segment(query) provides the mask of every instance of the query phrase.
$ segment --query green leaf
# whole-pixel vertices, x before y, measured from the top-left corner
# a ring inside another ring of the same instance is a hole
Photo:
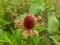
[[[25,14],[23,15],[19,15],[16,20],[21,20],[19,19],[24,18]]]
[[[32,14],[36,14],[39,10],[39,5],[34,3],[30,5],[29,13]]]
[[[44,11],[47,6],[45,2],[47,1],[43,0],[33,0],[33,3],[30,4],[29,13],[32,14],[37,14],[40,10]]]
[[[42,32],[42,31],[47,29],[47,27],[43,26],[45,27],[42,27],[38,26],[36,30],[38,30],[39,33]]]
[[[11,33],[5,33],[5,40],[11,44],[9,45],[18,45],[18,43],[15,36],[10,34]]]
[[[0,39],[3,39],[4,37],[4,33],[2,29],[0,29]]]
[[[21,32],[20,29],[16,29],[14,33],[14,34],[16,37],[20,37],[21,36]]]
[[[39,8],[41,11],[45,11],[45,10],[47,6],[44,2],[43,4],[40,5]]]
[[[0,29],[0,42],[4,44],[4,43],[9,44],[7,43],[11,44],[11,41],[3,30]]]
[[[40,4],[46,3],[45,2],[45,0],[33,0],[33,3]]]
[[[40,40],[40,45],[50,45],[50,40],[48,38],[44,38]]]
[[[47,8],[49,8],[49,10],[52,6],[51,2],[49,1],[51,0],[47,0]]]
[[[35,45],[38,45],[41,38],[42,37],[37,36],[39,37],[35,36],[31,38],[33,39]]]
[[[3,7],[1,3],[0,6],[0,16],[4,14]]]
[[[58,35],[53,35],[55,36],[50,36],[50,37],[54,42],[54,43],[58,44],[56,43],[60,42],[60,36]]]
[[[59,22],[56,17],[55,14],[56,13],[50,13],[48,16],[48,29],[49,33],[52,33],[57,31],[58,30]]]
[[[22,41],[22,37],[20,29],[16,29],[14,34],[17,40],[18,44],[18,45],[22,45],[23,44]]]

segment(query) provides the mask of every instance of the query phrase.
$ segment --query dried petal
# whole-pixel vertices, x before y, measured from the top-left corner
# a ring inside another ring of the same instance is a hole
[[[23,37],[24,36],[28,35],[26,32],[26,30],[22,32]]]
[[[42,19],[41,16],[38,16],[38,20]]]
[[[41,25],[40,23],[40,26],[44,26],[46,25],[42,23]]]
[[[33,13],[32,16],[33,17],[35,17]]]
[[[38,36],[39,36],[39,34],[37,30],[34,30],[35,35]]]
[[[15,27],[16,28],[22,26],[22,24],[15,24],[14,28]]]
[[[34,34],[32,30],[31,29],[29,34],[28,30],[26,30],[22,32],[22,34],[23,36],[28,35],[29,36],[33,36]]]
[[[35,22],[39,20],[38,19],[36,16],[34,19]]]
[[[60,43],[56,44],[59,45],[60,45]]]

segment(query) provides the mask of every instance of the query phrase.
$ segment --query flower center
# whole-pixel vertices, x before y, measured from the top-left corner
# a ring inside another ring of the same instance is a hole
[[[32,29],[33,28],[35,24],[34,19],[32,16],[28,16],[28,14],[24,19],[24,24],[25,28],[30,29]]]

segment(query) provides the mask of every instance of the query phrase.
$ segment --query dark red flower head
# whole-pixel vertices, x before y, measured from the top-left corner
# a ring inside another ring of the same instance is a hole
[[[32,29],[34,27],[35,21],[34,23],[34,18],[31,16],[27,15],[24,19],[24,24],[25,28],[30,29]]]

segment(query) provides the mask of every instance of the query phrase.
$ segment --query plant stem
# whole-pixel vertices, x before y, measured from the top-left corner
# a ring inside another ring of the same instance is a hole
[[[30,30],[27,30],[28,35],[27,44],[28,45],[30,45]]]

